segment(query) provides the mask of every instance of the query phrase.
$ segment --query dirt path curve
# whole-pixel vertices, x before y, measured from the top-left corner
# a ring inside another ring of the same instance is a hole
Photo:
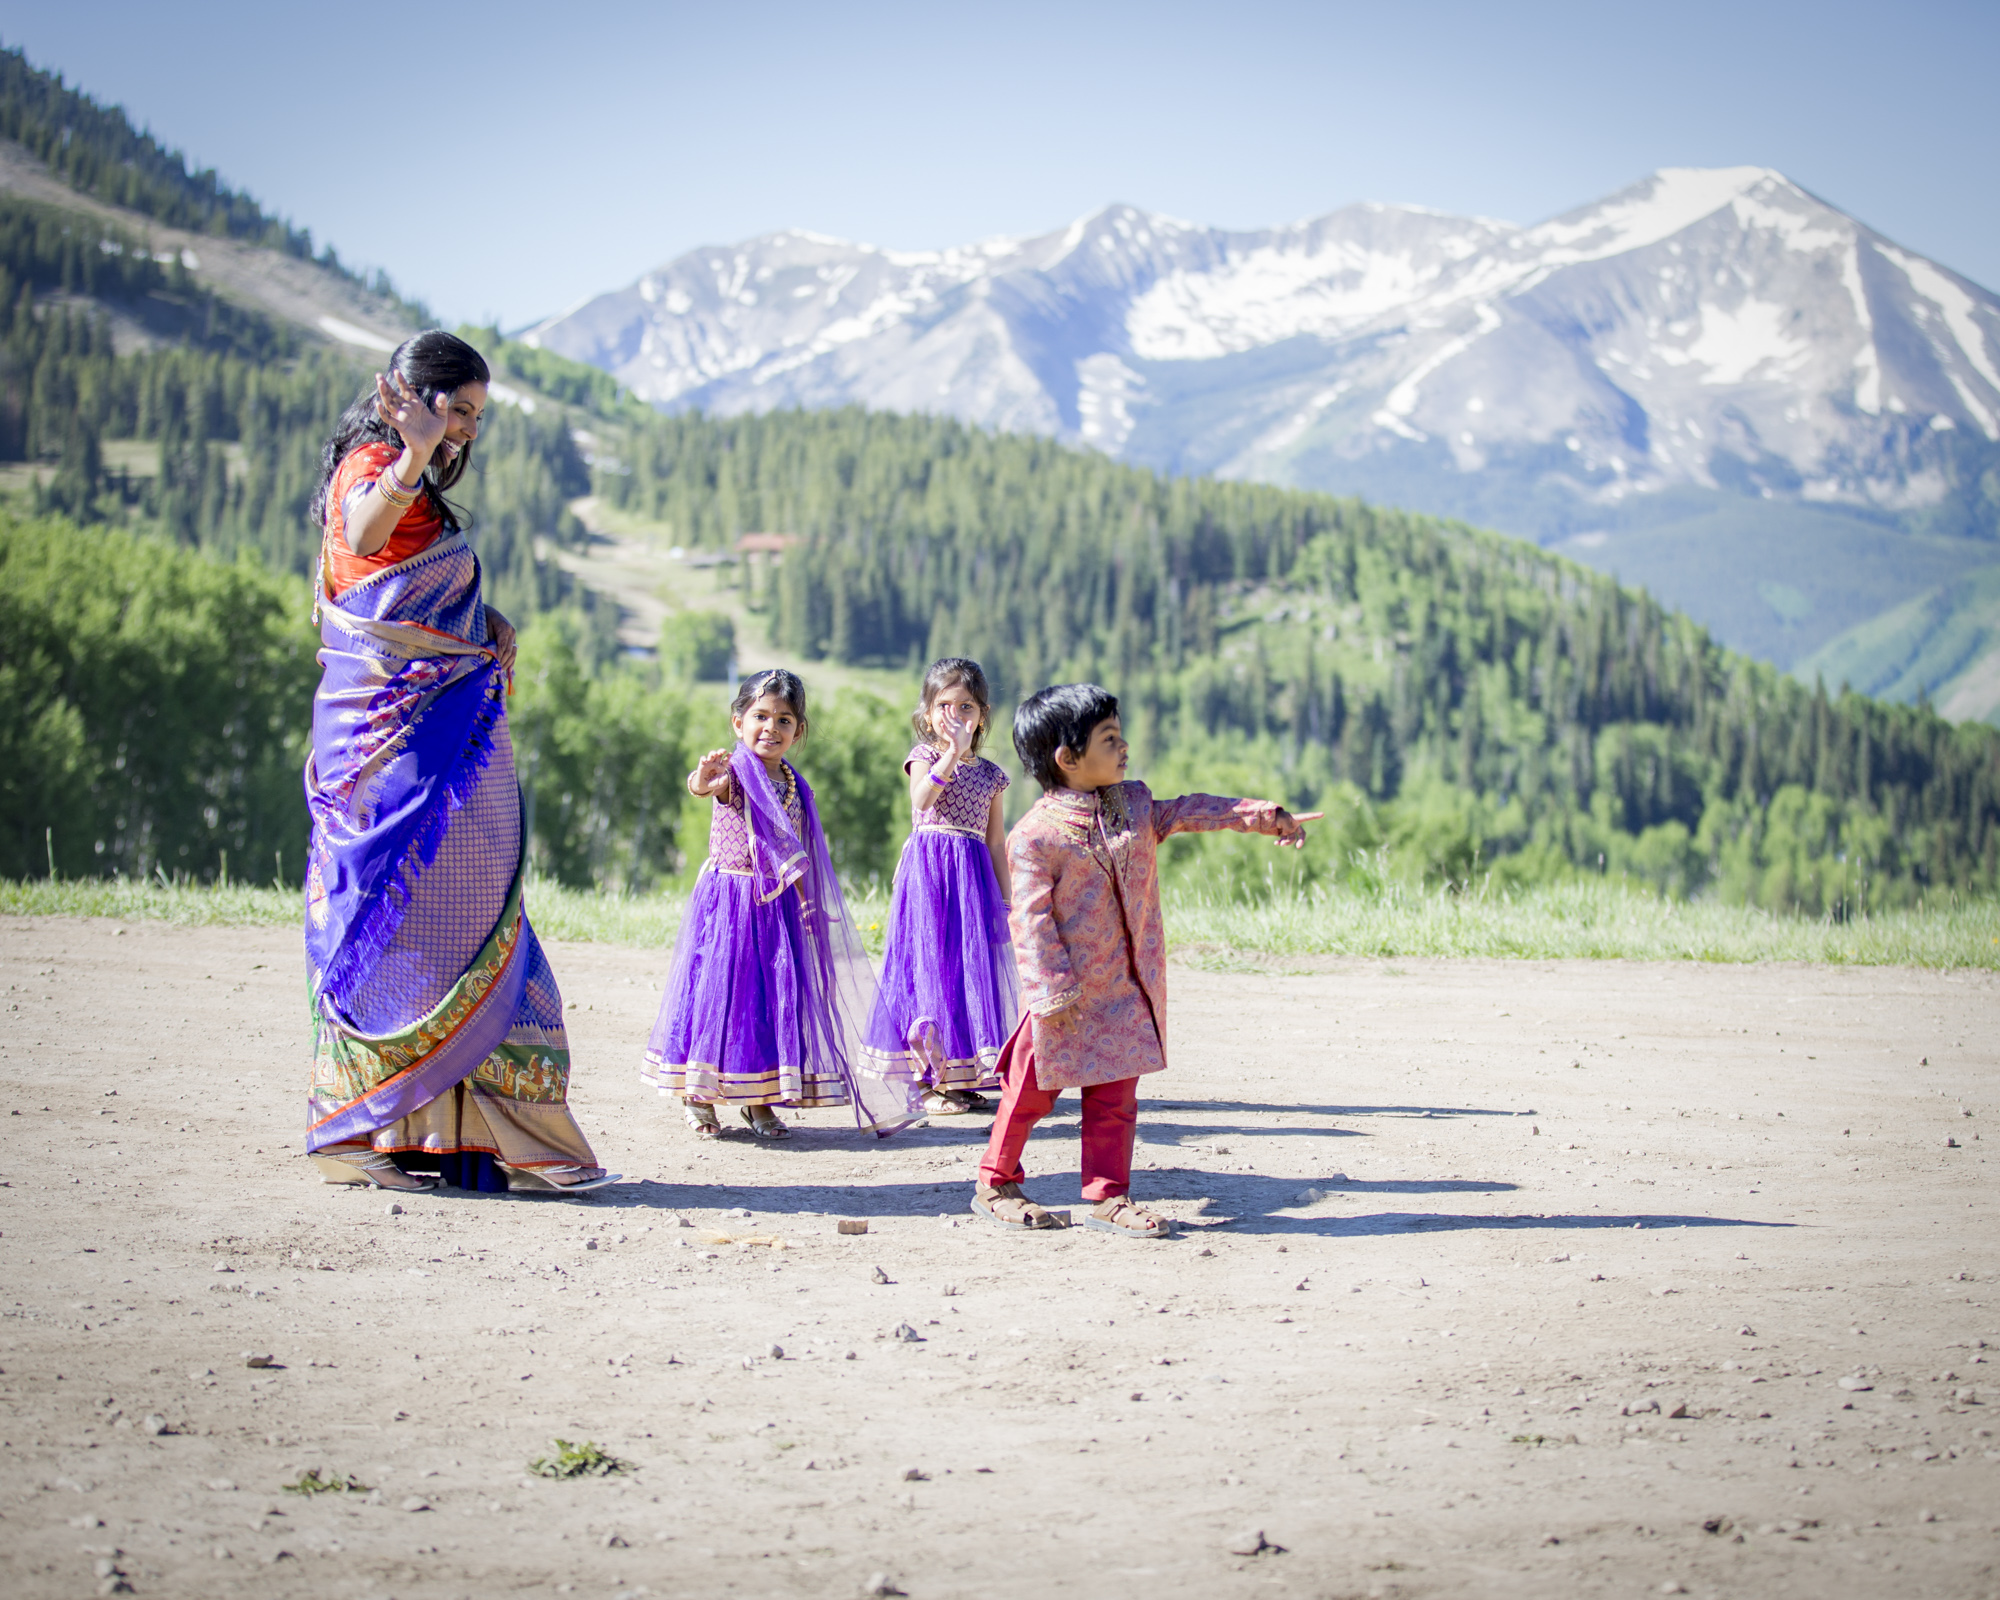
[[[127,1586],[137,1595],[853,1597],[875,1576],[920,1600],[1093,1596],[1991,1596],[2000,1588],[1994,977],[1878,969],[1379,962],[1303,977],[1174,973],[1173,1066],[1143,1103],[1137,1190],[1189,1224],[1176,1243],[1003,1233],[964,1214],[981,1128],[962,1118],[878,1147],[814,1113],[789,1145],[697,1147],[633,1072],[665,961],[659,951],[555,946],[574,1027],[579,1118],[629,1183],[590,1199],[389,1197],[319,1185],[301,1155],[302,972],[295,934],[0,919],[0,1258],[6,1265],[0,1350],[0,1587],[24,1600]],[[551,1483],[523,1471],[556,1438],[593,1441],[635,1465],[627,1476]],[[1032,1192],[1053,1205],[1075,1202],[1075,1121],[1065,1114],[1031,1148]],[[376,1492],[304,1499],[278,1490],[309,1467],[355,1476]],[[835,1216],[867,1217],[866,1237],[839,1237]]]

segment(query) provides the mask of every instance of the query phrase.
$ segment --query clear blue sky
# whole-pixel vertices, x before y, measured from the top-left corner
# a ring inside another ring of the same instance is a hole
[[[1198,221],[1245,228],[1320,214],[1356,200],[1400,201],[1527,222],[1591,201],[1660,165],[1770,165],[1888,235],[1989,286],[2000,286],[2000,119],[1994,112],[2000,2],[1632,3],[1182,3],[836,4],[524,4],[511,0],[441,8],[109,0],[0,0],[0,37],[329,241],[352,263],[381,267],[449,319],[495,316],[511,328],[628,280],[689,248],[791,226],[907,249],[1047,230],[1116,199]]]

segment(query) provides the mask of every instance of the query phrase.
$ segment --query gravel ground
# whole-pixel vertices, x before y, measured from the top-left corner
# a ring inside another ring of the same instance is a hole
[[[586,944],[550,949],[572,1008],[578,1117],[625,1183],[590,1198],[391,1196],[322,1185],[301,1154],[303,994],[295,933],[23,917],[0,919],[0,1262],[0,1581],[9,1595],[502,1596],[1201,1596],[2000,1596],[2000,1319],[1996,1291],[1994,975],[1877,968],[1475,962],[1323,963],[1320,971],[1173,972],[1172,1070],[1146,1085],[1135,1191],[1184,1222],[1175,1242],[1001,1232],[965,1211],[984,1126],[960,1117],[880,1145],[815,1112],[785,1145],[697,1144],[635,1076],[665,953]],[[1031,1193],[1051,1206],[1076,1204],[1074,1098],[1030,1145]],[[528,1473],[559,1439],[598,1444],[630,1471],[561,1481]],[[309,1469],[368,1486],[350,1495],[284,1493]]]

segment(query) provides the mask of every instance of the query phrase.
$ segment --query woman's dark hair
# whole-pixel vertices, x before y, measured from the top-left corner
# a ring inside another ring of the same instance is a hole
[[[976,702],[982,712],[980,723],[970,747],[970,753],[977,755],[985,742],[991,719],[991,697],[986,677],[978,662],[966,658],[941,658],[930,665],[924,677],[918,706],[911,719],[913,728],[918,737],[927,742],[936,742],[940,737],[931,722],[931,713],[937,697],[949,687],[963,687]]]
[[[799,737],[803,740],[809,725],[805,685],[796,674],[786,669],[779,668],[760,671],[742,679],[730,706],[732,719],[742,717],[757,700],[767,695],[774,695],[782,699],[792,710],[799,722]]]
[[[1119,699],[1098,685],[1085,683],[1050,686],[1034,693],[1017,708],[1013,721],[1013,743],[1024,768],[1047,790],[1064,786],[1065,778],[1055,759],[1058,749],[1067,749],[1075,756],[1082,756],[1095,729],[1104,721],[1119,714]]]
[[[456,336],[441,330],[428,330],[402,343],[391,355],[388,366],[430,406],[438,394],[450,394],[470,383],[490,383],[490,368],[477,350]],[[401,448],[400,435],[378,414],[378,395],[372,377],[365,391],[342,413],[322,451],[320,476],[310,503],[310,516],[317,525],[326,526],[329,487],[341,462],[357,447],[371,443],[389,443]],[[421,492],[448,529],[460,527],[456,510],[445,500],[443,491],[457,483],[468,468],[473,446],[468,446],[449,456],[441,449],[433,457],[423,476]]]

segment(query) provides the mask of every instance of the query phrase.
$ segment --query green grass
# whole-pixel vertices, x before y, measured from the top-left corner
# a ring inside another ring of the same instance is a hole
[[[1584,881],[1509,891],[1492,888],[1466,894],[1391,885],[1369,896],[1335,892],[1255,904],[1172,887],[1164,894],[1169,938],[1179,957],[1205,970],[1284,970],[1284,960],[1325,957],[1686,960],[1729,963],[1770,961],[2000,970],[2000,902],[1980,901],[1831,922],[1706,901],[1676,902],[1616,882]],[[297,890],[246,886],[170,886],[128,880],[0,881],[0,915],[113,917],[183,926],[297,925],[302,910]],[[529,887],[529,914],[544,939],[670,948],[684,902],[679,895],[624,897],[574,890],[538,878]],[[879,892],[853,897],[848,908],[871,954],[880,956],[888,898]]]
[[[1183,891],[1165,896],[1170,941],[1190,964],[1223,970],[1254,965],[1267,969],[1271,958],[1340,956],[1529,959],[1608,959],[1724,962],[1791,961],[1832,964],[2000,968],[2000,903],[1985,901],[1924,910],[1888,912],[1839,923],[1708,901],[1675,901],[1602,880],[1462,894],[1392,885],[1368,897],[1330,892],[1281,903],[1250,904]]]

